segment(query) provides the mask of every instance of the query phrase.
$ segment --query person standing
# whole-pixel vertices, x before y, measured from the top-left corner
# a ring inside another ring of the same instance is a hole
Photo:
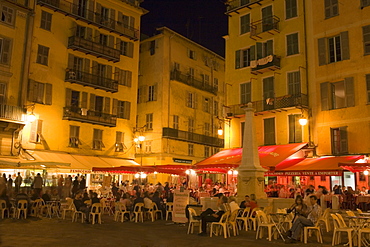
[[[79,189],[79,185],[78,176],[76,176],[74,182],[73,180],[72,193],[72,197],[75,197]]]
[[[3,176],[0,177],[0,194],[6,193],[7,188],[6,190],[7,183],[6,176],[6,175],[7,174],[3,173]]]
[[[81,181],[79,183],[79,188],[81,191],[85,190],[86,186],[86,180],[84,176],[81,176]]]
[[[60,175],[60,178],[58,180],[58,194],[60,198],[64,198],[63,195],[63,190],[64,180],[63,175]]]
[[[12,179],[10,174],[9,174],[7,182],[7,191],[9,196],[11,197],[13,192],[13,179]]]
[[[64,193],[66,197],[70,197],[71,195],[72,179],[71,175],[68,175],[68,177],[65,177],[64,185],[65,193]]]
[[[34,178],[33,187],[35,191],[35,193],[37,196],[41,196],[41,193],[43,185],[43,180],[40,174],[41,173],[37,173],[37,176]]]
[[[15,180],[15,192],[17,195],[20,191],[20,188],[23,181],[23,180],[21,176],[19,171],[18,174]]]

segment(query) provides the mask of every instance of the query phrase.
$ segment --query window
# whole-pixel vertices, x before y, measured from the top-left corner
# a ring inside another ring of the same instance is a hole
[[[153,113],[149,113],[151,114],[146,114],[146,129],[149,130],[153,130]]]
[[[327,82],[321,83],[320,87],[321,95],[321,100],[322,104],[321,109],[322,111],[341,108],[355,106],[354,96],[355,98],[354,91],[354,84],[353,77],[348,77],[350,78],[346,78],[342,81],[335,82],[331,83]]]
[[[152,40],[154,41],[150,41],[150,55],[154,55],[155,53],[156,44],[156,40]]]
[[[148,101],[156,101],[157,99],[157,86],[155,85],[151,85],[153,86],[149,86],[148,89]]]
[[[109,16],[109,9],[104,7],[101,7],[101,20],[103,24],[108,24]]]
[[[188,155],[190,156],[194,156],[194,145],[192,144],[188,144]]]
[[[210,147],[206,146],[204,148],[204,157],[206,158],[210,156]]]
[[[200,75],[202,76],[202,80],[204,84],[209,85],[209,75],[205,74]]]
[[[143,99],[143,88],[141,87],[139,87],[137,93],[137,101],[138,105],[140,103],[142,103]]]
[[[274,77],[263,78],[263,88],[264,110],[269,110],[274,109],[274,100],[275,96],[274,89]]]
[[[43,45],[38,45],[37,60],[36,62],[40,64],[45,65],[47,66],[48,64],[49,48],[50,47],[41,46]]]
[[[298,35],[298,33],[294,33],[286,36],[287,46],[287,53],[288,57],[290,55],[298,54],[299,52]]]
[[[7,84],[5,83],[1,83],[0,81],[0,104],[5,104],[6,102],[6,88]]]
[[[363,35],[364,49],[364,53],[365,55],[369,55],[370,53],[370,25],[366,26],[364,26],[363,29]],[[369,1],[370,3],[370,0]]]
[[[213,108],[213,115],[218,116],[219,116],[219,102],[218,101],[214,101]]]
[[[370,0],[361,0],[361,8],[363,8],[369,6],[370,6]]]
[[[9,65],[10,63],[11,54],[11,50],[12,40],[7,38],[1,37],[0,38],[0,64],[2,64]]]
[[[298,143],[302,142],[302,127],[299,123],[299,120],[301,116],[300,114],[296,114],[292,115],[289,115],[289,143]]]
[[[203,111],[209,113],[210,113],[211,99],[209,98],[203,97]]]
[[[130,108],[131,102],[125,101],[117,101],[117,118],[126,119],[130,120]]]
[[[83,26],[77,25],[76,30],[76,35],[77,37],[85,39],[86,37],[86,32],[87,28]]]
[[[294,18],[292,17],[297,17],[297,0],[286,0],[285,2],[286,18],[287,19]]]
[[[265,42],[257,42],[256,45],[256,59],[252,53],[251,60],[252,60],[264,58],[270,55],[273,55],[273,40],[269,40]]]
[[[274,22],[273,18],[272,5],[262,8],[262,31],[265,32],[273,29],[274,27]]]
[[[240,34],[242,34],[250,32],[250,14],[246,14],[246,15],[240,17]]]
[[[204,126],[204,135],[209,136],[211,135],[211,127],[210,123],[205,123]]]
[[[173,128],[175,129],[179,129],[179,116],[178,115],[174,115],[173,118]]]
[[[174,63],[174,70],[176,71],[180,71],[180,64],[175,62]]]
[[[336,36],[328,38],[322,38],[318,39],[318,50],[319,66],[324,65],[328,63],[332,63],[344,60],[346,60],[350,59],[349,46],[349,40],[348,31],[344,32],[343,32]]]
[[[2,5],[1,18],[1,22],[11,25],[14,25],[15,12],[14,9],[8,7],[4,5],[3,7]]]
[[[122,70],[116,67],[115,70],[114,78],[117,82],[118,80],[118,84],[121,85],[129,87],[131,87],[132,83],[132,71],[124,70]]]
[[[331,133],[331,137],[332,153],[333,155],[344,154],[348,153],[348,144],[347,131],[347,127],[341,127],[337,128],[332,128],[330,129]]]
[[[50,31],[51,30],[52,14],[48,13],[50,12],[42,11],[41,19],[40,28]]]
[[[235,60],[235,67],[236,69],[250,66],[250,62],[253,60],[255,60],[254,58],[255,46],[252,46],[252,47],[242,50],[238,50],[236,51]]]
[[[115,148],[115,152],[122,152],[127,148],[124,144],[124,133],[120,131],[116,131],[116,137]]]
[[[370,74],[367,74],[366,77],[367,94],[367,103],[370,104]]]
[[[190,78],[194,78],[194,68],[189,67],[189,69],[188,74]]]
[[[101,150],[105,147],[102,140],[103,138],[103,130],[98,129],[94,129],[93,132],[93,148],[91,149],[97,150]]]
[[[48,105],[52,105],[52,84],[47,83],[43,83],[32,80],[29,80],[28,96],[28,100],[32,102]]]
[[[79,5],[75,7],[77,7],[77,14],[82,17],[86,17],[87,9],[87,0],[77,0],[76,4]]]
[[[194,131],[194,119],[190,118],[188,120],[188,132],[189,132],[193,133]]]
[[[133,51],[134,45],[132,42],[128,42],[122,41],[119,43],[121,44],[120,47],[121,55],[128,56],[126,57],[131,57],[132,59],[133,55]]]
[[[187,96],[186,106],[190,108],[196,109],[196,94],[191,92],[189,92],[188,91]]]
[[[196,59],[196,55],[195,51],[188,49],[188,57],[194,60]]]
[[[216,91],[218,91],[219,85],[219,83],[218,78],[214,78],[214,81],[213,86]]]
[[[43,138],[42,135],[42,127],[43,121],[39,119],[36,119],[31,125],[30,136],[29,141],[33,143],[40,143]]]
[[[147,153],[151,153],[152,151],[152,141],[145,141],[145,152]]]
[[[99,37],[99,43],[104,46],[108,46],[108,35],[100,34]]]
[[[291,72],[287,74],[288,84],[288,94],[291,95],[300,95],[301,93],[300,73],[299,71],[298,71],[294,71],[296,72]]]
[[[69,142],[69,147],[77,148],[81,143],[79,139],[80,128],[81,127],[77,126],[70,125],[70,129]]]
[[[252,102],[251,97],[251,83],[249,82],[245,83],[240,84],[240,104],[246,104],[250,102]]]
[[[339,13],[338,4],[338,0],[324,0],[325,8],[325,18],[330,18],[338,15]]]
[[[275,119],[273,118],[266,118],[268,119],[264,119],[264,145],[275,145]]]

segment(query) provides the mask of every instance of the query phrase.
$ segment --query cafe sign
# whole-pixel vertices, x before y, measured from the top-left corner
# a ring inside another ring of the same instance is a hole
[[[173,160],[174,162],[179,163],[192,164],[192,160],[188,160],[184,159],[173,158]]]
[[[331,171],[283,171],[267,172],[266,171],[265,176],[342,176],[343,172],[338,170],[335,170]]]

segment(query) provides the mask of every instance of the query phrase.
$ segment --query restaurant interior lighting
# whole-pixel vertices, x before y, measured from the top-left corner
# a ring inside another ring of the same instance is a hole
[[[367,170],[365,170],[364,173],[364,175],[369,175],[369,171]]]
[[[133,176],[135,176],[135,178],[139,178],[140,176],[141,175],[137,173]]]
[[[228,172],[229,175],[232,175],[233,173],[232,169],[231,171],[230,169]]]

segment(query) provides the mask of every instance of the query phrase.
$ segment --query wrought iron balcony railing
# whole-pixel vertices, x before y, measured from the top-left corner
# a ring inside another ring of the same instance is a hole
[[[67,16],[71,16],[73,18],[87,23],[106,30],[128,38],[134,40],[138,40],[139,36],[139,31],[133,27],[105,16],[103,16],[99,13],[92,10],[88,10],[86,7],[82,7],[78,5],[65,0],[37,0],[37,5],[44,6],[54,11],[59,12]]]
[[[198,89],[212,93],[216,95],[217,93],[217,88],[211,85],[206,83],[199,79],[197,79],[193,76],[191,76],[188,74],[181,73],[181,71],[175,70],[174,69],[171,73],[171,80],[176,80],[178,81],[194,87]]]
[[[0,104],[0,121],[5,121],[16,122],[20,122],[18,123],[24,122],[24,116],[26,113],[26,109],[22,108],[23,107],[8,105],[4,104]]]
[[[296,95],[287,95],[280,97],[271,98],[264,100],[256,101],[252,102],[253,108],[255,109],[255,113],[261,113],[269,111],[274,111],[285,110],[291,108],[308,108],[308,96],[305,94],[300,94]],[[245,104],[239,104],[233,105],[228,106],[230,110],[229,117],[236,116],[244,115],[245,111],[241,108]]]
[[[281,68],[280,65],[280,57],[279,57],[275,55],[268,55],[270,56],[253,61],[251,61],[251,73],[254,74],[261,74],[265,72],[272,71],[274,71]]]
[[[279,18],[276,16],[271,16],[251,23],[251,30],[250,34],[251,38],[256,38],[254,37],[262,38],[258,36],[258,35],[265,32],[269,32],[269,33],[273,34],[273,32],[280,32],[279,30],[279,26],[280,18]]]
[[[228,13],[236,11],[240,9],[245,8],[251,9],[255,4],[261,5],[261,3],[259,3],[263,1],[264,0],[230,0],[232,1],[228,1],[227,6],[227,12],[225,13]]]
[[[65,81],[67,82],[76,83],[81,85],[88,86],[92,87],[96,89],[100,89],[105,90],[105,91],[114,93],[118,91],[118,82],[119,81],[108,78],[98,76],[93,74],[87,73],[77,70],[68,68],[66,71],[65,77]]]
[[[120,50],[89,40],[76,36],[71,36],[68,40],[68,48],[73,50],[77,50],[82,52],[86,54],[90,54],[99,58],[103,58],[109,61],[118,62],[120,61]]]
[[[88,109],[70,106],[71,107],[64,107],[63,118],[63,120],[70,120],[88,123],[96,124],[105,126],[114,127],[116,126],[116,119],[117,121],[116,115],[109,114],[101,112],[89,110]]]
[[[163,132],[162,137],[166,138],[183,141],[199,144],[222,148],[224,147],[224,140],[216,137],[209,136],[198,134],[192,132],[182,131],[177,129],[169,128],[163,128]]]

